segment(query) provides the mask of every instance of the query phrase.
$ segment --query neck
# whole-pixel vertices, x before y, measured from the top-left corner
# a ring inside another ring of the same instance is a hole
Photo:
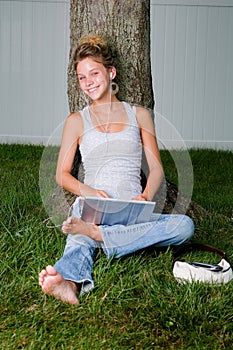
[[[104,98],[96,100],[91,103],[91,107],[92,105],[93,107],[99,105],[108,105],[112,106],[110,105],[115,102],[119,102],[119,101],[116,97],[115,95],[111,95],[109,96],[108,96]]]
[[[94,123],[101,131],[106,133],[110,132],[111,128],[111,124],[113,121],[113,116],[116,115],[116,112],[119,108],[119,104],[120,102],[114,95],[111,101],[104,102],[103,100],[99,101],[94,101],[89,107],[90,114],[92,117],[94,121]]]

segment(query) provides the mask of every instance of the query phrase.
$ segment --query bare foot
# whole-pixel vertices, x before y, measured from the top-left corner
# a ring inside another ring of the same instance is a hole
[[[57,272],[55,268],[50,265],[46,267],[46,269],[41,271],[39,275],[39,284],[42,288],[42,291],[46,294],[54,296],[54,297],[70,304],[78,304],[79,302],[77,296],[77,287],[75,283],[70,281],[65,280],[60,273]]]
[[[66,234],[82,234],[87,236],[97,241],[102,241],[102,237],[101,232],[98,226],[94,224],[88,223],[78,218],[74,217],[70,217],[65,221],[63,222],[62,231]]]

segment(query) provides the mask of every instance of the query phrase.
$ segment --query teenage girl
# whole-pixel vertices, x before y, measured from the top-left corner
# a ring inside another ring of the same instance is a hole
[[[119,225],[109,226],[99,226],[84,222],[79,217],[79,196],[89,196],[118,198],[151,201],[159,188],[164,175],[156,139],[154,126],[151,115],[147,109],[118,100],[115,93],[116,85],[113,81],[116,76],[116,72],[110,50],[104,39],[99,36],[89,36],[81,39],[75,55],[75,67],[80,87],[82,91],[92,102],[81,111],[70,114],[65,123],[57,167],[56,181],[63,188],[78,196],[74,206],[72,216],[63,223],[62,230],[67,236],[66,246],[62,258],[53,266],[49,265],[39,273],[39,284],[44,292],[71,304],[78,304],[78,296],[90,290],[94,285],[92,271],[96,249],[101,247],[107,257],[120,257],[146,247],[153,245],[158,247],[181,244],[188,241],[193,235],[194,229],[193,221],[185,215],[164,215],[152,214],[150,222],[128,226]],[[85,175],[83,184],[71,175],[71,171],[77,147],[79,147],[84,167]],[[142,191],[140,173],[143,147],[149,170],[146,186]]]

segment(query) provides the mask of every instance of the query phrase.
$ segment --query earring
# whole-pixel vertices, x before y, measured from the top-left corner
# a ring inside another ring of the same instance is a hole
[[[110,83],[110,90],[111,94],[115,94],[114,95],[118,93],[119,89],[119,87],[117,83],[112,81]]]

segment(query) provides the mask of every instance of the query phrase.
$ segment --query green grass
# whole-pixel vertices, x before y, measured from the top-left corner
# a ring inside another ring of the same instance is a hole
[[[0,145],[0,175],[1,197],[0,222],[1,237],[0,258],[1,263],[0,306],[0,349],[127,349],[206,349],[216,350],[233,348],[233,310],[232,306],[233,282],[220,286],[213,286],[206,284],[195,284],[179,285],[174,279],[172,273],[172,250],[158,251],[151,249],[120,259],[107,260],[102,251],[98,253],[94,270],[95,289],[81,298],[79,306],[69,306],[41,293],[37,280],[38,273],[45,265],[54,263],[61,255],[65,244],[65,238],[58,229],[47,227],[47,214],[42,205],[39,188],[39,166],[44,147],[17,145]],[[229,260],[233,263],[233,226],[231,222],[233,190],[232,184],[233,154],[229,152],[220,152],[208,150],[190,150],[194,173],[194,190],[192,199],[207,209],[211,215],[198,221],[194,240],[202,241],[226,250]],[[167,176],[171,181],[177,182],[177,173],[172,158],[168,152],[162,151],[162,158]],[[209,259],[207,253],[197,253],[198,257]]]

